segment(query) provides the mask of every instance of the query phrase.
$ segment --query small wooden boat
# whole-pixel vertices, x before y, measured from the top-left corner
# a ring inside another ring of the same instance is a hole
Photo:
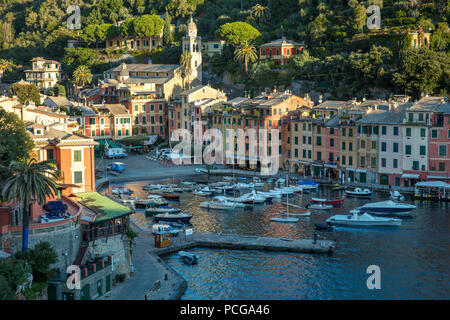
[[[178,200],[180,199],[180,195],[177,194],[165,193],[161,195],[163,196],[162,197],[166,199],[174,200]]]
[[[312,203],[317,204],[321,204],[334,205],[342,205],[345,200],[345,198],[339,199],[331,199],[331,200],[319,198],[312,198],[311,201]]]
[[[354,190],[345,190],[346,195],[349,197],[356,197],[367,198],[372,196],[372,191],[368,189],[367,188],[363,190],[361,188],[357,188]]]

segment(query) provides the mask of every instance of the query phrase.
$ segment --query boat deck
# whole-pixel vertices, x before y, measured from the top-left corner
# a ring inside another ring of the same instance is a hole
[[[181,235],[172,239],[172,245],[165,248],[152,248],[151,252],[157,255],[163,255],[195,247],[202,247],[222,249],[247,250],[256,250],[278,252],[313,253],[318,254],[327,254],[332,255],[335,249],[335,242],[328,240],[299,239],[295,239],[268,237],[232,235],[223,234],[221,235],[207,233],[208,234],[195,234],[187,236]]]

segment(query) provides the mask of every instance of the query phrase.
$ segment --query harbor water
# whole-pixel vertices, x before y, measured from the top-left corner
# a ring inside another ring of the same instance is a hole
[[[270,218],[277,215],[285,205],[285,200],[267,205],[258,205],[249,210],[240,209],[229,211],[207,210],[200,208],[199,204],[206,199],[187,192],[181,194],[180,202],[172,204],[193,215],[191,222],[196,232],[205,232],[290,238],[313,238],[315,233],[322,239],[336,240],[337,246],[333,256],[290,253],[283,253],[196,248],[189,251],[199,256],[199,264],[192,266],[183,264],[176,253],[163,257],[174,270],[187,280],[188,288],[181,299],[411,299],[450,299],[450,204],[445,203],[405,200],[417,206],[411,217],[404,219],[401,228],[359,228],[339,227],[331,232],[314,230],[314,223],[322,223],[333,214],[347,214],[350,210],[366,203],[389,199],[388,193],[375,193],[371,199],[347,198],[342,206],[329,211],[312,211],[310,217],[300,217],[299,223],[291,224],[271,222]],[[294,195],[288,202],[304,207],[312,197],[333,198],[344,197],[344,191],[334,191],[328,187],[320,187],[316,193]],[[149,183],[176,183],[181,181],[170,179],[158,181],[143,181],[120,184],[135,191],[133,196],[146,197],[148,193],[141,188]],[[381,273],[381,289],[368,289],[366,281],[370,276],[366,269],[372,265],[379,266]],[[152,218],[146,218],[144,212],[137,212],[131,216],[132,221],[142,229],[151,230]]]

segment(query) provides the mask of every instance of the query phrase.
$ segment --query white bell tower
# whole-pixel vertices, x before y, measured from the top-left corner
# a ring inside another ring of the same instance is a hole
[[[183,52],[188,51],[190,52],[192,59],[191,61],[192,75],[189,77],[193,80],[198,79],[201,84],[202,78],[202,54],[201,52],[202,48],[201,41],[201,37],[197,35],[197,27],[193,20],[191,15],[190,21],[187,26],[186,35],[182,40]]]

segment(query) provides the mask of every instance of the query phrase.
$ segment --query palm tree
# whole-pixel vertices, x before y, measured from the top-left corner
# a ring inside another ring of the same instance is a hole
[[[87,84],[89,84],[92,82],[93,76],[90,70],[87,66],[83,65],[79,65],[81,66],[77,67],[73,74],[74,82],[78,85],[83,87]]]
[[[4,59],[0,59],[0,82],[1,84],[1,80],[6,70],[7,71],[11,71],[13,67],[15,67],[14,63],[13,63],[9,60]]]
[[[246,41],[234,50],[234,59],[240,62],[244,61],[245,68],[245,72],[247,75],[248,71],[248,62],[252,62],[256,61],[258,57],[255,46],[247,41]]]
[[[270,9],[259,4],[254,5],[251,10],[251,15],[257,19],[260,21],[258,22],[263,22],[263,23],[269,20],[270,18]]]
[[[182,73],[183,83],[186,76],[188,79],[188,85],[189,83],[189,77],[192,73],[192,67],[191,63],[192,59],[192,56],[189,51],[184,51],[181,56],[180,59],[180,64],[182,69]],[[185,86],[185,84],[182,85]]]
[[[7,179],[3,185],[2,194],[3,199],[8,202],[13,202],[21,204],[22,208],[22,252],[26,252],[28,245],[28,232],[31,201],[35,201],[40,205],[44,204],[47,198],[56,194],[57,188],[54,181],[59,175],[59,172],[55,166],[53,161],[47,161],[37,162],[34,158],[28,161],[12,161],[9,166],[12,176]]]

